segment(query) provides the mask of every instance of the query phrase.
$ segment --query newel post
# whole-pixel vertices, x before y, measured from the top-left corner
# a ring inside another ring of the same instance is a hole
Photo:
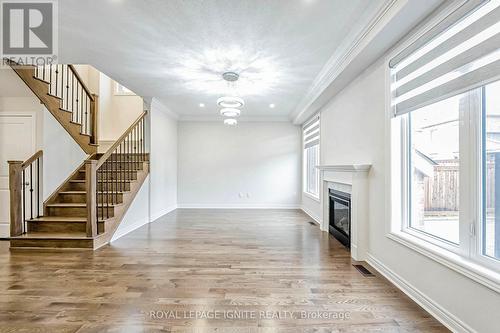
[[[22,161],[8,161],[9,167],[9,179],[10,201],[10,236],[13,237],[22,235],[23,231],[23,220],[22,211],[23,207],[22,196],[22,186],[23,188],[22,179]]]
[[[97,160],[85,160],[86,184],[86,191],[87,213],[87,220],[86,229],[87,237],[93,237],[97,236],[98,231],[97,226],[97,196],[96,192],[97,188]]]
[[[92,134],[92,143],[97,145],[98,141],[98,123],[99,119],[98,115],[99,109],[99,96],[95,94],[92,94],[94,100],[91,104],[91,114]]]

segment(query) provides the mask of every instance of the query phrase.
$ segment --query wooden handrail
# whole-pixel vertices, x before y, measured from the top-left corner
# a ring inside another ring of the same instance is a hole
[[[115,150],[129,134],[138,123],[147,115],[147,111],[144,111],[129,127],[112,146],[108,149],[106,153],[101,156],[102,157],[98,160],[96,169],[99,169],[111,155]]]
[[[74,65],[69,64],[68,66],[79,82],[85,91],[87,95],[92,102],[94,102],[94,98],[93,95],[88,89],[84,83],[82,79],[75,68]]]
[[[34,155],[29,158],[24,162],[21,164],[21,168],[24,169],[25,169],[36,160],[40,157],[43,156],[43,150],[38,150]]]
[[[19,236],[26,231],[24,224],[27,218],[26,207],[28,201],[30,205],[31,218],[40,217],[41,199],[41,190],[43,186],[43,150],[38,151],[24,162],[20,161],[8,161],[9,167],[9,181],[10,203],[10,236],[13,237]],[[29,175],[29,179],[25,179],[26,172]],[[29,197],[25,194],[29,191]],[[36,201],[33,200],[35,195]],[[33,206],[37,209],[34,211]],[[26,189],[29,185],[29,190]]]

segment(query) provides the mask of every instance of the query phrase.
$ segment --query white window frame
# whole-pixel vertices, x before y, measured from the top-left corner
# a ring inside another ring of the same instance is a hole
[[[302,177],[303,181],[302,182],[303,194],[308,197],[318,202],[320,201],[320,191],[321,193],[320,184],[320,173],[317,167],[320,163],[321,145],[321,119],[319,115],[314,116],[318,117],[319,123],[319,142],[317,146],[316,164],[314,168],[314,173],[315,173],[317,193],[313,193],[308,191],[308,178],[309,172],[308,165],[307,150],[304,146],[304,128],[302,128],[302,147],[303,173]]]
[[[389,63],[392,58],[416,40],[449,13],[457,7],[451,6],[430,20],[410,38],[390,52],[385,61],[386,75],[386,121],[388,130],[386,134],[386,160],[388,180],[386,185],[390,200],[387,200],[386,212],[389,217],[386,227],[386,236],[399,243],[496,291],[500,293],[500,261],[482,254],[482,169],[482,110],[472,109],[481,105],[476,102],[461,105],[460,109],[461,117],[460,128],[460,184],[460,246],[456,245],[441,239],[409,227],[409,183],[409,168],[407,156],[410,148],[408,140],[409,136],[408,114],[394,118],[395,108],[391,106],[392,101],[391,86],[392,78]],[[477,88],[467,93],[467,100],[476,99],[481,88]]]
[[[132,91],[126,87],[115,81],[114,82],[114,89],[113,89],[115,97],[116,96],[136,96],[136,94]],[[126,91],[120,88],[123,88],[129,91]]]

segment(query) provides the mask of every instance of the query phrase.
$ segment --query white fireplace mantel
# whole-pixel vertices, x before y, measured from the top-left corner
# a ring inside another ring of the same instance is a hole
[[[351,257],[355,260],[362,261],[366,259],[367,248],[368,244],[368,189],[368,180],[371,164],[354,164],[350,165],[321,165],[316,167],[320,170],[320,189],[322,206],[321,230],[327,232],[329,227],[329,188],[339,186],[350,189],[351,199]]]
[[[367,172],[371,169],[371,164],[357,164],[353,165],[321,165],[316,167],[321,171],[352,172]]]

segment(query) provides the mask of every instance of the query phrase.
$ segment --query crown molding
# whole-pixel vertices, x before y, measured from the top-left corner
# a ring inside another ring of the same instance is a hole
[[[364,48],[374,36],[386,23],[388,19],[394,15],[394,11],[406,3],[406,0],[386,0],[369,22],[356,36],[349,36],[344,40],[343,45],[336,50],[316,77],[308,91],[291,114],[291,120],[296,124],[302,123],[304,115],[323,92],[346,68],[351,62]]]
[[[151,101],[150,105],[151,111],[154,107],[155,109],[157,108],[164,113],[170,117],[176,120],[179,120],[180,118],[179,114],[173,111],[164,104],[161,100],[161,99],[156,98],[152,98]]]
[[[340,172],[345,172],[362,173],[366,173],[370,170],[371,166],[371,164],[353,164],[351,165],[322,165],[316,166],[316,168],[323,172],[325,171]]]
[[[292,122],[288,116],[241,116],[236,118],[240,122]],[[212,115],[179,115],[179,121],[184,122],[220,122],[222,123],[225,118],[219,115],[216,114]]]

